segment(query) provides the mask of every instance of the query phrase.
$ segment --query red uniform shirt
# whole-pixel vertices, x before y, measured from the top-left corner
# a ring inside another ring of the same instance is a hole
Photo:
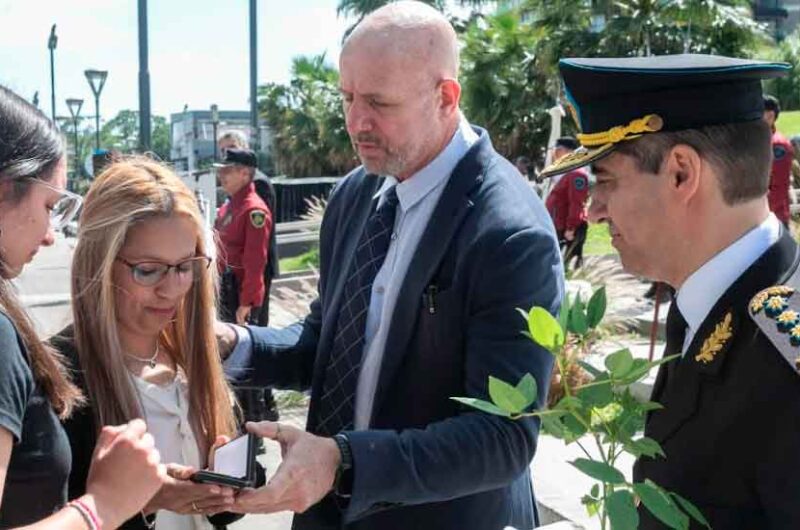
[[[768,199],[770,210],[783,222],[788,224],[790,217],[790,208],[789,191],[790,187],[792,162],[794,154],[791,143],[782,135],[776,131],[772,137],[773,161],[768,194]]]
[[[271,213],[265,203],[257,194],[252,182],[232,196],[228,202],[219,208],[215,227],[219,235],[220,246],[219,265],[221,273],[227,267],[231,268],[239,284],[239,306],[261,306],[265,295],[264,272],[267,261],[269,240],[273,225]]]
[[[557,231],[562,232],[568,230],[574,230],[587,220],[586,203],[589,193],[589,183],[588,176],[583,170],[578,169],[564,175],[551,191],[546,200],[546,207],[552,218]]]

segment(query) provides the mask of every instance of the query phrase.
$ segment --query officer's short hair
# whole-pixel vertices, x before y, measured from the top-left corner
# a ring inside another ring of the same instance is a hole
[[[697,151],[699,155],[710,162],[717,171],[724,201],[730,206],[764,196],[767,192],[772,158],[770,126],[763,120],[759,119],[752,121],[709,126],[701,128],[644,135],[636,139],[620,143],[616,150],[635,159],[640,171],[658,173],[669,150],[680,144],[688,145]]]
[[[764,103],[764,111],[772,111],[774,114],[776,120],[781,112],[780,104],[779,100],[775,97],[771,95],[764,95],[763,99]]]

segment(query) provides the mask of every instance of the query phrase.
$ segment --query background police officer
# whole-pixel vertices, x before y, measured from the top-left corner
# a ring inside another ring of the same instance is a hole
[[[589,195],[589,177],[585,170],[578,168],[562,176],[554,185],[546,200],[546,206],[555,226],[560,245],[563,251],[565,268],[568,268],[570,262],[574,257],[576,269],[581,267],[583,262],[583,250],[587,235],[588,228],[586,206]],[[557,140],[555,146],[554,159],[558,159],[571,153],[579,147],[577,140],[571,137],[562,137]]]
[[[270,234],[268,250],[268,258],[264,273],[265,291],[264,300],[257,314],[251,314],[251,321],[260,326],[267,326],[269,322],[269,310],[270,292],[272,280],[279,276],[279,258],[274,224],[278,222],[277,203],[277,195],[270,178],[256,167],[253,181],[256,192],[267,206],[272,216],[273,224],[273,229]],[[219,151],[224,154],[228,149],[249,149],[249,143],[245,134],[241,130],[232,129],[222,133],[218,140]]]
[[[219,268],[221,275],[220,302],[220,317],[223,321],[241,324],[255,323],[265,299],[269,296],[264,280],[264,273],[268,258],[268,246],[273,227],[272,215],[268,207],[255,191],[253,179],[257,163],[255,153],[247,149],[227,149],[224,153],[222,162],[216,165],[221,186],[229,196],[229,200],[219,209],[215,226],[220,241]],[[235,389],[247,421],[277,420],[278,415],[271,389],[245,387]]]
[[[790,218],[790,206],[789,191],[791,183],[792,162],[794,158],[794,152],[791,142],[776,129],[776,122],[780,113],[780,105],[778,99],[767,94],[764,98],[764,118],[772,130],[772,144],[773,158],[768,195],[770,209],[788,229]]]

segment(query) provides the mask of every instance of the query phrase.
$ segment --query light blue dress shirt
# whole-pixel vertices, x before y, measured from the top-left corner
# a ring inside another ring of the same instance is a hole
[[[456,165],[479,138],[463,117],[458,129],[445,149],[425,167],[400,183],[393,177],[387,177],[377,195],[382,203],[386,191],[395,185],[399,200],[392,239],[384,262],[373,283],[365,330],[365,347],[356,394],[355,411],[355,429],[365,429],[369,427],[375,392],[380,372],[389,327],[401,286],[418,245],[445,186]]]
[[[367,429],[370,423],[375,392],[378,381],[390,323],[401,287],[409,266],[446,184],[456,166],[479,137],[462,116],[459,126],[450,142],[441,153],[425,167],[399,184],[393,176],[388,176],[376,196],[382,204],[386,191],[393,186],[397,187],[398,204],[392,238],[385,260],[373,283],[367,317],[364,350],[356,394],[355,413],[355,429]],[[239,326],[231,326],[237,331],[238,341],[236,347],[224,364],[229,373],[248,365],[252,351],[252,340],[246,329]]]

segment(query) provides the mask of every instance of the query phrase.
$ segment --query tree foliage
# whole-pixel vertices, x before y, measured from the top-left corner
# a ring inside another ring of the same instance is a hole
[[[276,172],[297,177],[343,174],[356,165],[356,160],[346,131],[338,85],[338,71],[326,63],[324,54],[313,57],[298,57],[293,60],[292,79],[288,85],[270,83],[259,87],[259,112],[273,130],[272,157]]]
[[[800,108],[800,33],[796,32],[788,38],[782,41],[772,52],[771,58],[778,61],[789,63],[792,67],[789,73],[786,77],[773,79],[766,82],[765,90],[779,99],[782,108],[795,110]]]
[[[710,53],[741,57],[761,57],[769,38],[763,28],[753,20],[748,0],[523,0],[516,2],[492,2],[484,0],[425,0],[442,11],[455,4],[477,8],[467,20],[453,20],[462,44],[462,106],[469,121],[487,128],[497,150],[510,159],[523,155],[542,161],[550,126],[549,108],[561,99],[561,89],[557,66],[561,57],[637,56],[676,53]],[[270,84],[260,87],[259,110],[275,132],[274,160],[278,171],[295,176],[341,174],[356,164],[345,129],[338,90],[336,69],[324,63],[324,56],[296,59],[290,84]],[[392,0],[339,0],[338,14],[359,19]],[[772,84],[788,109],[799,105],[800,79],[795,72],[787,79]],[[800,41],[795,37],[782,43],[779,53],[767,52],[770,57],[797,63]],[[576,133],[570,119],[563,122],[564,134]],[[492,14],[482,14],[491,5],[497,8]]]
[[[558,59],[565,57],[641,56],[651,54],[690,53],[712,53],[733,56],[753,56],[758,44],[768,37],[752,18],[749,5],[739,0],[596,0],[590,3],[583,0],[523,0],[516,9],[474,17],[461,36],[463,42],[461,82],[464,88],[463,101],[469,118],[480,124],[485,124],[500,152],[510,158],[523,155],[539,158],[543,155],[549,129],[548,109],[559,99],[561,90],[557,68]],[[565,123],[565,133],[573,132],[572,123]]]
[[[121,110],[118,114],[108,121],[101,125],[100,138],[100,148],[117,151],[123,154],[131,154],[139,152],[139,112],[132,110]],[[70,168],[77,168],[79,178],[86,178],[90,177],[83,166],[86,159],[95,150],[95,131],[93,119],[84,119],[79,121],[78,128],[78,145],[75,151],[74,123],[69,119],[61,121],[61,129],[64,133],[73,153],[76,154],[77,164],[70,162]],[[152,116],[151,131],[151,152],[163,161],[169,161],[171,144],[170,135],[170,124],[164,116]]]

